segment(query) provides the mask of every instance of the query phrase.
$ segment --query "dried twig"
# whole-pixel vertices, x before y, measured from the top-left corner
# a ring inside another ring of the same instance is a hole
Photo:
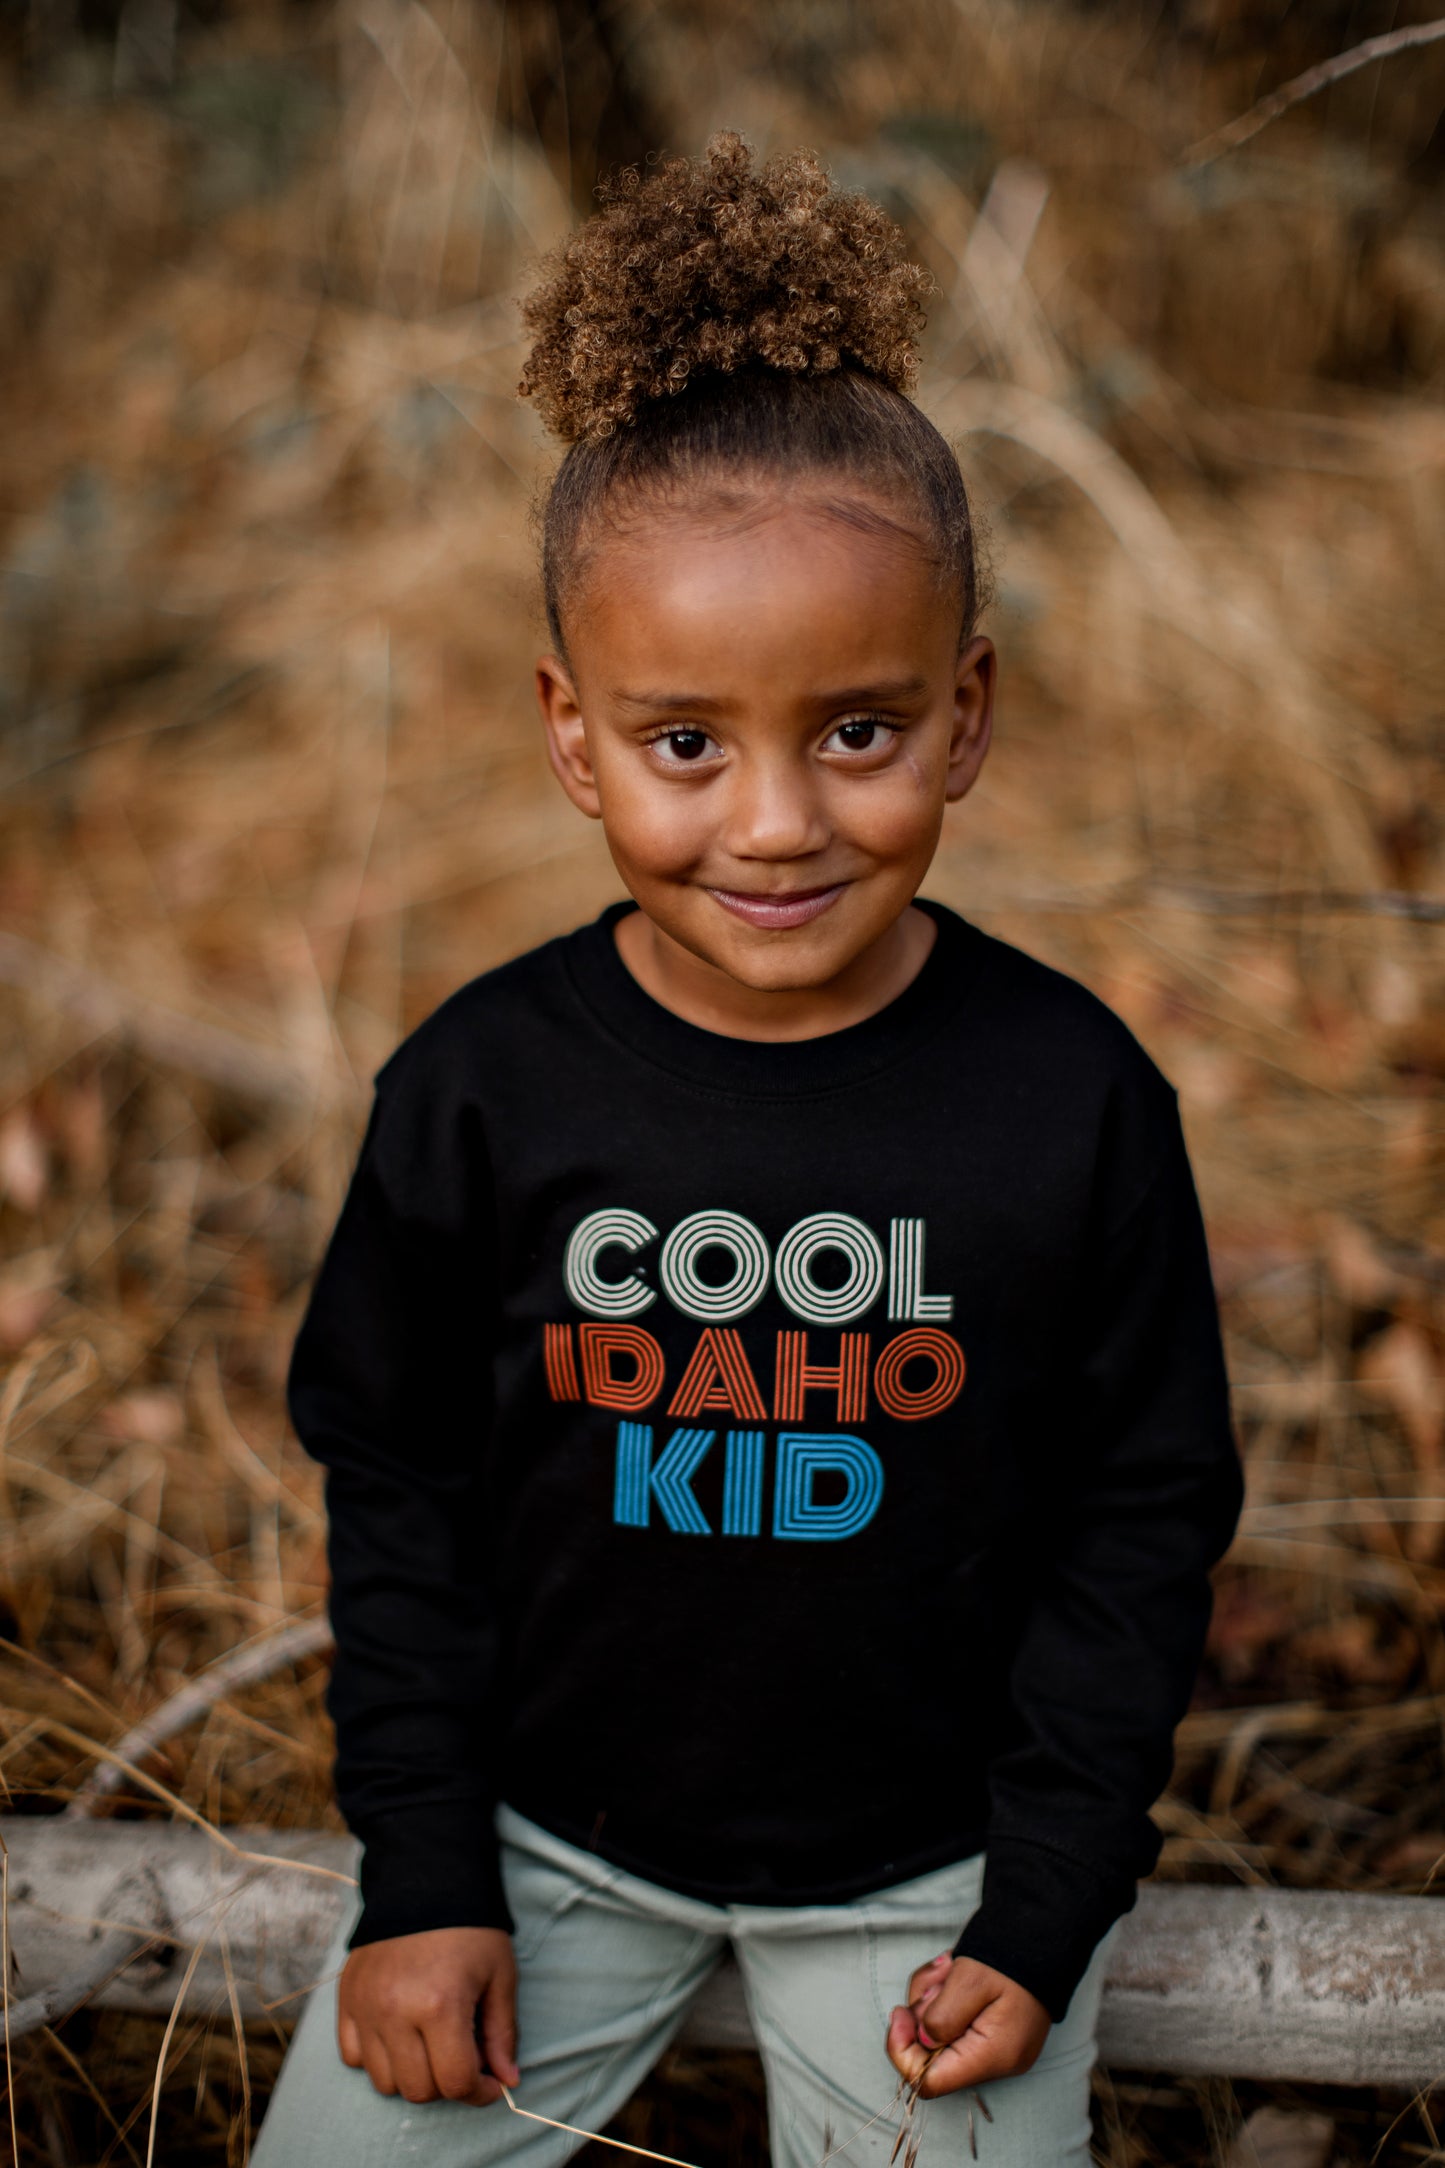
[[[1239,116],[1196,143],[1183,161],[1187,169],[1198,169],[1249,140],[1285,112],[1368,65],[1445,38],[1445,17],[1430,23],[1411,25],[1377,36],[1294,77]]]
[[[1276,914],[1386,917],[1424,924],[1445,924],[1445,899],[1397,890],[1369,891],[1235,890],[1163,883],[1148,885],[1144,901],[1219,916],[1246,916]]]
[[[100,1802],[121,1787],[131,1768],[164,1741],[182,1731],[240,1686],[256,1683],[291,1665],[331,1648],[330,1624],[322,1617],[289,1623],[277,1632],[248,1643],[230,1653],[185,1684],[123,1737],[107,1760],[94,1768],[63,1812],[67,1818],[84,1818],[94,1814]]]
[[[1087,891],[1027,892],[1017,895],[1000,894],[986,899],[987,908],[1014,912],[1074,914],[1121,912],[1148,906],[1218,917],[1322,916],[1391,918],[1421,924],[1445,924],[1445,898],[1397,890],[1370,891],[1218,888],[1204,884],[1145,880],[1122,883],[1106,890]]]

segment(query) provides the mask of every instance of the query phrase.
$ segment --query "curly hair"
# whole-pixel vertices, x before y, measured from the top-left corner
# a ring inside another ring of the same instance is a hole
[[[669,159],[644,178],[631,169],[602,188],[603,207],[551,255],[522,312],[534,339],[518,389],[568,447],[543,516],[543,577],[550,628],[561,650],[563,603],[594,543],[604,501],[671,498],[724,474],[832,473],[923,516],[920,539],[960,596],[964,638],[971,632],[980,600],[970,512],[956,456],[911,399],[929,275],[909,259],[904,233],[866,197],[836,190],[814,155],[802,150],[755,165],[740,136],[714,136],[702,160]]]
[[[762,368],[804,376],[857,368],[904,393],[913,385],[929,277],[908,258],[904,233],[881,209],[862,196],[836,191],[813,153],[800,150],[754,168],[748,148],[735,133],[715,136],[703,160],[670,159],[644,181],[634,168],[602,187],[603,208],[554,253],[545,278],[524,304],[524,321],[535,340],[520,386],[553,431],[567,443],[602,436],[635,419],[648,402],[681,392],[694,375]]]

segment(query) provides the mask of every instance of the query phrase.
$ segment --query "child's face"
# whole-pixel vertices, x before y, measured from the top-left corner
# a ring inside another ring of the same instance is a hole
[[[936,849],[944,807],[972,787],[989,744],[994,654],[985,638],[958,649],[957,601],[909,534],[882,522],[853,524],[799,489],[758,496],[741,509],[667,513],[607,538],[593,552],[569,612],[569,665],[549,656],[538,665],[538,689],[554,767],[575,805],[602,821],[618,873],[654,926],[684,949],[748,988],[779,992],[828,985],[890,931],[912,901]]]

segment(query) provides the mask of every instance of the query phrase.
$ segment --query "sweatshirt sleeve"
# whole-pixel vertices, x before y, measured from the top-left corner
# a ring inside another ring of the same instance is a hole
[[[495,1305],[491,1183],[482,1141],[444,1089],[422,1091],[408,1084],[404,1054],[383,1073],[361,1157],[294,1350],[288,1396],[295,1427],[307,1451],[325,1466],[335,1661],[328,1701],[337,1741],[336,1790],[346,1821],[363,1842],[363,1912],[352,1945],[444,1926],[511,1926],[500,1880],[487,1749],[494,1687],[495,1641],[486,1586],[482,1472],[490,1419],[489,1318]]]
[[[1101,1238],[1087,1264],[1067,1460],[1077,1472],[1046,1535],[1049,1561],[1019,1644],[1012,1674],[1013,1737],[992,1768],[983,1902],[954,1947],[1027,1987],[1060,2020],[1101,1936],[1135,1902],[1135,1882],[1155,1865],[1161,1840],[1148,1812],[1171,1774],[1173,1731],[1187,1708],[1212,1607],[1209,1572],[1230,1541],[1240,1506],[1241,1483],[1203,1226],[1172,1100],[1163,1159],[1143,1194]]]

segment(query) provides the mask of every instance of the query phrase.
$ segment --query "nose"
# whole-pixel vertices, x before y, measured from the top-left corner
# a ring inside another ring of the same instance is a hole
[[[741,761],[733,774],[725,845],[737,859],[777,862],[811,856],[824,850],[831,838],[831,829],[816,781],[806,763],[784,757]]]

